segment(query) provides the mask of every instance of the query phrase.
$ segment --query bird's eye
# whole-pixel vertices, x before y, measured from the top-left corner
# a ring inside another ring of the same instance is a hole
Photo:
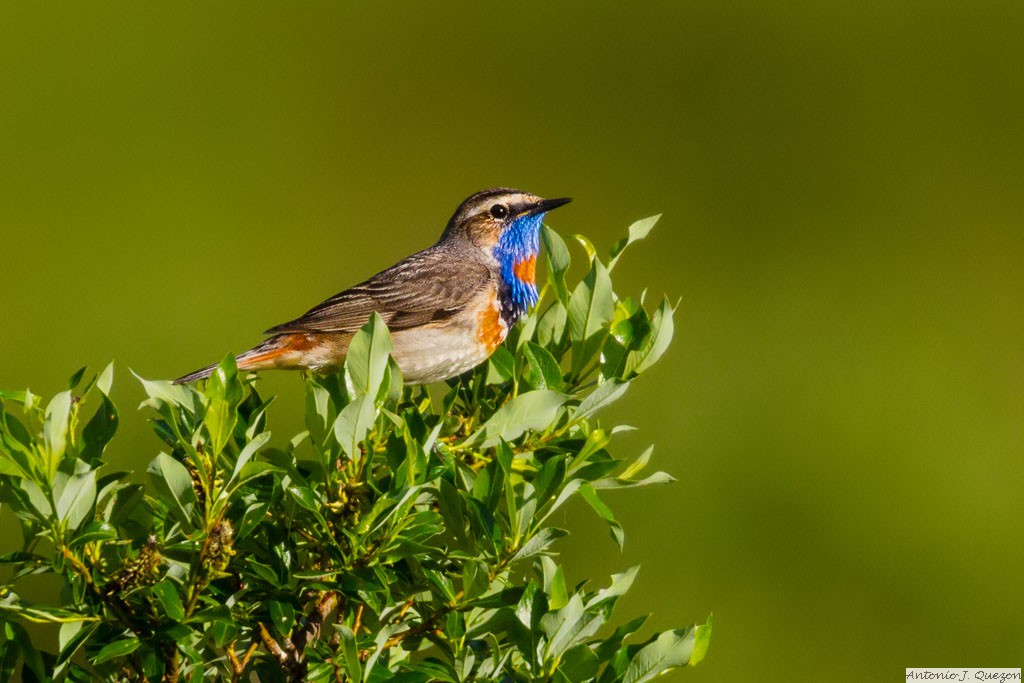
[[[508,211],[507,207],[501,204],[496,204],[491,207],[490,212],[493,217],[497,219],[503,219],[508,215]]]

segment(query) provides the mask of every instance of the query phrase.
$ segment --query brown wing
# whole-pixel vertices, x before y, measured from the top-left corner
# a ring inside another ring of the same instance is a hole
[[[417,253],[365,281],[326,300],[300,317],[267,330],[267,334],[298,332],[354,332],[367,322],[372,312],[377,311],[392,331],[406,329],[449,318],[465,307],[473,297],[489,284],[492,276],[486,265],[467,261],[445,251],[432,248]]]

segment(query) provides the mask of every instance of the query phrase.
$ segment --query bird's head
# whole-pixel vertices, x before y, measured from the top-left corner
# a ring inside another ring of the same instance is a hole
[[[522,234],[531,231],[537,235],[544,213],[570,202],[569,198],[545,199],[533,194],[509,188],[495,188],[476,193],[462,202],[449,221],[442,238],[457,238],[465,240],[485,250],[492,250],[510,233]]]
[[[476,193],[465,200],[451,218],[441,239],[460,239],[479,248],[499,266],[503,278],[511,290],[517,305],[524,309],[536,303],[535,271],[536,259],[539,248],[539,233],[544,214],[571,201],[569,198],[546,199],[530,193],[508,188],[497,188]]]

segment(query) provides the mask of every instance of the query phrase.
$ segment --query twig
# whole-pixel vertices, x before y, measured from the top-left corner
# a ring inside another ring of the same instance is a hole
[[[227,656],[232,668],[232,682],[236,683],[240,681],[253,655],[257,649],[260,641],[254,638],[243,658],[239,660],[235,651],[235,641],[232,641],[227,648]]]
[[[185,606],[185,613],[186,617],[191,616],[198,602],[199,597],[202,591],[205,587],[203,583],[209,572],[204,564],[208,552],[213,539],[213,535],[221,521],[220,515],[209,528],[207,532],[202,545],[195,565]]]
[[[354,625],[353,631],[354,635],[358,635],[358,633],[361,627],[364,608],[364,604],[360,604],[357,609]]]
[[[393,636],[384,643],[381,649],[384,650],[399,644],[407,638],[423,635],[435,629],[435,625],[440,619],[458,608],[458,601],[463,597],[464,591],[459,591],[454,597],[452,603],[445,606],[440,609],[420,624],[412,627]],[[399,618],[403,616],[413,602],[409,601],[400,613]]]
[[[330,591],[323,594],[317,602],[302,628],[285,644],[289,649],[291,660],[290,668],[291,672],[290,680],[294,683],[302,683],[306,678],[308,668],[305,658],[305,650],[310,643],[319,637],[324,622],[337,605],[339,601],[338,592]]]
[[[391,637],[382,646],[382,650],[396,646],[408,638],[423,635],[435,629],[435,622],[452,611],[455,607],[449,606],[438,611],[427,620],[416,626],[414,626]]]
[[[176,644],[170,643],[165,646],[165,656],[167,660],[167,666],[162,678],[162,683],[177,683],[180,676],[180,659]],[[166,650],[170,650],[170,654],[168,657]]]
[[[406,601],[406,603],[400,611],[399,618],[402,618],[408,611],[414,603],[414,599],[411,598]]]
[[[268,652],[276,659],[282,670],[288,674],[288,680],[299,683],[305,680],[307,669],[305,658],[305,650],[320,634],[324,623],[339,603],[339,593],[330,590],[320,596],[305,623],[292,637],[279,642],[275,640],[263,623],[257,622],[260,639]],[[242,662],[238,662],[231,646],[227,652],[237,679],[244,670],[255,647],[255,642]]]
[[[286,670],[290,668],[290,658],[287,652],[276,642],[262,622],[258,622],[258,626],[260,637],[264,645],[270,654],[275,657],[282,668]]]
[[[93,580],[91,572],[68,547],[62,545],[61,550],[64,557],[75,571],[93,592],[110,611],[114,613],[123,626],[137,635],[144,635],[137,626],[132,618],[131,608],[117,597],[105,592]],[[144,677],[142,665],[136,660],[137,655],[128,659],[128,662],[138,675]]]
[[[305,625],[291,638],[297,653],[297,661],[302,661],[306,647],[314,640],[318,638],[325,620],[338,604],[338,592],[330,591],[324,593],[307,619]]]

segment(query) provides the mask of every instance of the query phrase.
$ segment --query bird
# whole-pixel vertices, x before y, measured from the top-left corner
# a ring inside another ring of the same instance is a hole
[[[367,279],[323,301],[299,317],[266,330],[268,339],[235,357],[239,370],[296,369],[323,374],[342,367],[352,337],[376,311],[388,326],[392,340],[392,354],[407,384],[429,384],[455,377],[485,362],[505,339],[509,331],[524,314],[537,303],[536,268],[542,222],[547,212],[571,202],[570,198],[548,199],[512,188],[494,188],[475,193],[463,201],[451,217],[437,242]],[[214,364],[180,377],[173,383],[182,384],[208,378],[219,366]]]

